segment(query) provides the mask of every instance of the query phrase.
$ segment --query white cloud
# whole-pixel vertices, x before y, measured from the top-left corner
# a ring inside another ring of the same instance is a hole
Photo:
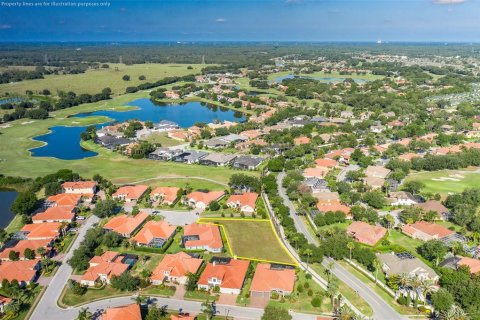
[[[285,0],[285,3],[290,5],[293,4],[298,4],[302,2],[302,0]]]
[[[7,24],[1,24],[0,27],[1,30],[11,29],[12,27],[11,25]]]
[[[454,4],[460,4],[465,2],[468,0],[433,0],[433,3],[438,4],[447,4],[445,5]]]
[[[215,22],[220,23],[222,23],[227,22],[227,19],[223,18],[217,18],[215,21]]]

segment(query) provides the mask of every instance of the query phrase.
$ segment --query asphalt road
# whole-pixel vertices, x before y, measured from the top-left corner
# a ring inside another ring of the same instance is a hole
[[[327,259],[323,260],[323,265],[327,265],[330,261],[334,263],[332,273],[354,290],[371,306],[374,312],[374,319],[384,320],[385,319],[393,320],[408,319],[398,313],[387,303],[370,288],[348,271],[338,264],[332,259]],[[295,208],[293,204],[288,197],[285,190],[282,186],[282,181],[286,174],[282,172],[277,176],[278,192],[282,198],[284,203],[290,210],[290,216],[294,219],[295,225],[298,231],[304,234],[308,242],[314,244],[318,244],[318,242],[310,233],[302,220],[297,216]],[[326,281],[317,274],[311,270],[309,270],[315,280],[316,276],[324,281]],[[288,249],[289,244],[286,244]]]

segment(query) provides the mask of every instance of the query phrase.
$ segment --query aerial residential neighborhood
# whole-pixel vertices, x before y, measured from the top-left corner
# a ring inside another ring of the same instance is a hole
[[[4,0],[0,7],[0,320],[327,320],[402,320],[407,319],[480,320],[480,4],[477,0],[345,1],[284,0],[218,1],[20,1]]]

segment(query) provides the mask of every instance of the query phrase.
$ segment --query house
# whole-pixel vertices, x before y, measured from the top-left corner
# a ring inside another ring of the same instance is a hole
[[[142,225],[149,215],[145,212],[141,212],[134,216],[129,216],[125,214],[119,215],[112,218],[102,227],[107,231],[112,231],[117,233],[126,238],[130,238],[140,227]]]
[[[199,160],[199,163],[203,165],[216,166],[227,166],[231,164],[234,160],[236,157],[236,155],[219,153],[210,153],[205,157]]]
[[[450,230],[442,226],[437,224],[424,221],[418,221],[413,224],[407,224],[402,227],[402,232],[407,235],[415,239],[419,239],[425,241],[436,239],[441,239],[455,234],[455,231]]]
[[[230,142],[220,138],[211,138],[213,139],[206,140],[204,143],[205,146],[209,148],[215,148],[213,149],[221,148],[225,148],[229,146],[230,144]]]
[[[222,253],[223,245],[221,236],[220,231],[218,226],[211,224],[200,224],[194,223],[184,227],[184,232],[182,238],[182,243],[186,250],[204,250],[215,253]]]
[[[411,277],[417,277],[422,280],[429,280],[434,282],[438,281],[439,277],[434,270],[425,264],[424,262],[408,253],[395,253],[385,253],[376,255],[382,264],[382,269],[387,277],[394,275],[406,274]]]
[[[328,200],[318,200],[316,206],[319,211],[320,212],[324,213],[329,212],[339,212],[337,211],[343,212],[347,217],[350,213],[350,207],[347,206],[343,204],[338,200],[332,200],[334,201]]]
[[[10,282],[13,280],[17,280],[22,287],[29,284],[35,282],[39,271],[41,267],[40,259],[34,259],[32,260],[8,261],[0,261],[0,287],[3,280],[7,280]]]
[[[179,252],[175,254],[167,254],[153,271],[150,279],[153,285],[161,285],[164,281],[175,282],[184,285],[187,283],[189,273],[196,274],[200,268],[203,263],[202,259],[195,258],[184,252]]]
[[[31,217],[34,224],[48,222],[65,222],[69,223],[73,221],[75,217],[75,207],[65,206],[66,207],[58,206],[48,208],[45,212],[40,212]]]
[[[99,319],[100,320],[142,320],[141,312],[139,304],[134,303],[126,306],[109,308],[106,309]]]
[[[224,196],[224,192],[222,191],[214,191],[206,192],[196,191],[188,194],[185,201],[187,205],[197,208],[201,209],[205,209],[208,207],[210,203],[214,201],[218,201],[220,199]]]
[[[388,176],[391,171],[388,169],[381,166],[368,166],[365,171],[365,175],[368,177],[371,177],[384,179]]]
[[[260,157],[244,156],[238,156],[234,161],[232,166],[235,168],[239,169],[248,170],[254,170],[259,167],[259,166],[264,160],[264,159]]]
[[[49,255],[51,250],[52,239],[41,239],[39,240],[20,240],[13,246],[4,248],[0,253],[0,260],[10,260],[9,255],[11,251],[18,253],[18,257],[20,260],[24,260],[25,256],[24,254],[26,249],[28,248],[34,251],[36,254],[36,258],[42,258],[36,253],[37,249],[42,248],[46,248],[46,254]]]
[[[428,200],[427,202],[421,203],[416,204],[415,206],[421,208],[426,212],[432,211],[436,212],[440,220],[447,220],[449,219],[451,214],[449,209],[444,206],[440,201],[434,200]]]
[[[130,265],[116,260],[120,257],[117,252],[107,251],[101,256],[97,256],[93,257],[90,261],[90,266],[82,277],[81,276],[80,283],[83,285],[92,287],[98,282],[110,284],[110,280],[111,280],[113,276],[120,276],[129,269]]]
[[[363,182],[369,187],[373,190],[381,189],[385,185],[386,181],[385,179],[376,177],[367,176],[367,177],[363,179]]]
[[[271,294],[274,292],[282,296],[290,295],[294,290],[295,279],[296,277],[294,268],[277,265],[274,265],[266,263],[259,263],[257,265],[250,289],[250,297],[259,297],[270,298]]]
[[[148,186],[144,185],[128,185],[120,187],[112,196],[114,198],[112,199],[128,202],[138,201],[148,189]]]
[[[60,230],[62,226],[60,222],[46,222],[48,223],[28,224],[24,225],[19,233],[21,234],[23,239],[34,240],[41,240],[46,239],[53,240],[60,236],[61,233]]]
[[[296,145],[302,145],[310,143],[310,139],[308,137],[304,136],[299,136],[301,137],[294,138],[293,142],[295,146]]]
[[[256,193],[251,192],[247,192],[242,194],[236,195],[231,195],[227,201],[227,205],[228,207],[237,209],[244,213],[249,214],[253,214],[255,211],[256,206],[256,202],[258,198],[258,194]]]
[[[166,120],[162,120],[158,123],[154,124],[154,130],[158,132],[163,132],[172,130],[176,130],[180,128],[178,124],[172,121]]]
[[[13,300],[10,298],[6,297],[2,295],[0,295],[0,313],[5,313],[6,309],[6,308]]]
[[[181,188],[173,187],[157,187],[150,193],[150,197],[153,202],[158,201],[162,204],[171,205],[175,203],[178,197],[178,193],[180,189]]]
[[[226,258],[220,259],[216,259],[214,258],[212,262],[208,263],[205,269],[202,273],[198,281],[198,289],[207,291],[215,287],[219,287],[220,293],[229,294],[240,294],[245,280],[249,265],[249,261]]]
[[[179,162],[183,162],[188,164],[192,164],[199,163],[199,161],[208,155],[208,153],[203,151],[188,150],[184,150],[184,151],[173,159],[174,161]]]
[[[97,183],[94,181],[76,181],[74,182],[66,182],[61,185],[63,192],[69,194],[95,194],[97,190]]]
[[[458,256],[453,256],[446,259],[438,265],[441,267],[448,267],[453,269],[457,269],[463,266],[468,268],[471,274],[475,274],[480,273],[480,260],[468,257]]]
[[[154,151],[150,153],[149,152],[148,158],[152,160],[169,161],[182,154],[182,151],[178,149],[173,149],[165,147],[159,147]]]
[[[372,246],[373,246],[384,237],[387,231],[386,229],[380,226],[376,226],[360,221],[356,221],[348,226],[347,230],[347,234],[351,236],[358,242]]]
[[[144,246],[160,248],[172,237],[173,237],[176,231],[176,226],[170,225],[167,221],[163,220],[161,221],[148,221],[143,227],[132,239],[137,245]]]
[[[196,318],[195,316],[185,315],[172,315],[174,314],[170,315],[170,320],[195,320]]]
[[[94,140],[94,142],[110,150],[114,150],[118,148],[119,147],[126,146],[132,142],[128,139],[121,137],[116,137],[109,135],[105,135],[103,136],[96,136]]]
[[[391,192],[390,195],[389,200],[391,205],[394,206],[408,206],[417,204],[417,200],[410,192],[402,191],[398,191],[396,192]]]
[[[52,206],[61,207],[69,207],[71,208],[76,206],[80,204],[82,196],[81,194],[63,193],[54,195],[48,197],[45,202],[44,207],[54,207]]]
[[[316,167],[314,168],[308,168],[304,169],[303,174],[304,177],[307,178],[323,178],[328,172],[329,171],[328,168],[320,167]]]
[[[256,139],[262,136],[263,134],[260,130],[254,129],[256,130],[248,130],[240,132],[240,135],[249,139]]]
[[[317,159],[316,158],[315,163],[317,167],[332,168],[338,166],[338,162],[336,160],[332,159],[324,158],[320,158],[322,159]]]
[[[310,177],[312,178],[308,178],[301,184],[305,186],[310,189],[311,192],[328,191],[329,191],[328,184],[329,183],[325,180],[320,178],[314,177]]]

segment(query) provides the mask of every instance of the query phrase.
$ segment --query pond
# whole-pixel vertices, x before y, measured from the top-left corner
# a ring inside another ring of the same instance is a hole
[[[4,190],[0,190],[0,228],[4,228],[8,226],[11,221],[13,220],[14,216],[13,212],[11,212],[10,207],[13,202],[15,199],[18,193],[16,191]]]
[[[106,116],[118,122],[122,122],[133,119],[144,121],[151,121],[156,123],[162,120],[169,120],[174,122],[184,128],[190,127],[197,122],[203,122],[208,123],[216,121],[226,121],[238,122],[245,121],[245,116],[241,113],[233,110],[212,105],[205,105],[199,102],[191,102],[179,104],[162,104],[154,103],[149,99],[146,98],[134,100],[126,105],[138,107],[138,109],[127,111],[103,110],[73,115],[71,119],[78,118],[83,118],[93,116]],[[52,157],[64,160],[76,160],[96,156],[96,152],[84,149],[80,145],[80,134],[86,130],[86,126],[75,127],[59,126],[51,127],[49,133],[34,138],[34,140],[45,142],[43,146],[29,150],[33,157]],[[96,125],[97,129],[108,124],[107,123]]]
[[[292,74],[289,74],[275,78],[273,81],[270,82],[275,82],[280,83],[284,80],[288,79],[292,79],[298,77],[308,79],[319,80],[319,81],[332,83],[341,82],[349,78],[353,79],[356,83],[365,83],[366,81],[367,80],[357,78],[349,77],[319,77],[301,76],[297,76]]]

